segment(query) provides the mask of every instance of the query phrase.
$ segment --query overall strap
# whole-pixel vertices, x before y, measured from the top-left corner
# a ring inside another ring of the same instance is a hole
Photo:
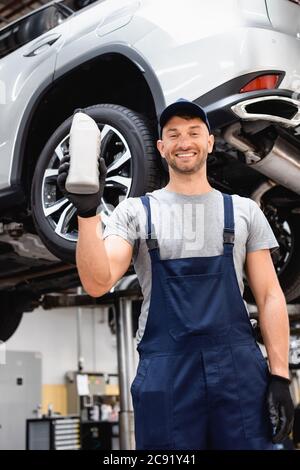
[[[156,237],[154,225],[152,225],[151,216],[151,210],[149,197],[146,195],[140,197],[141,200],[145,208],[147,221],[146,222],[146,241],[148,249],[149,250],[158,249],[159,245],[158,244],[157,237]]]
[[[222,193],[224,204],[224,223],[223,238],[224,254],[232,254],[233,250],[235,235],[234,224],[234,220],[233,203],[231,195]]]

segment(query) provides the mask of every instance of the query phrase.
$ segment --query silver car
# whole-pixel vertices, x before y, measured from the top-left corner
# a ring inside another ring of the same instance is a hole
[[[96,2],[76,12],[70,8],[71,2],[54,2],[0,30],[0,299],[2,307],[0,318],[0,339],[6,340],[17,326],[24,310],[32,308],[43,293],[75,286],[79,282],[73,262],[77,235],[76,210],[60,192],[56,184],[59,162],[68,147],[70,124],[75,109],[82,108],[95,119],[102,132],[102,155],[106,161],[108,172],[102,204],[102,215],[104,222],[113,208],[124,198],[143,194],[160,187],[167,182],[167,171],[156,150],[155,143],[158,134],[157,117],[166,105],[182,96],[206,107],[216,140],[215,149],[207,164],[210,183],[219,190],[253,198],[265,212],[280,245],[272,258],[288,302],[294,301],[300,294],[300,139],[300,7],[298,1],[284,0],[185,0],[106,0]],[[244,294],[247,300],[252,300],[249,288]]]

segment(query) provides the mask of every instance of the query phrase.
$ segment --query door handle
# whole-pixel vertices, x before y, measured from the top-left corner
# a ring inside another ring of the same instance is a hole
[[[44,52],[50,48],[61,36],[62,35],[57,35],[53,36],[53,34],[49,39],[49,36],[46,40],[42,41],[37,44],[35,42],[34,48],[25,54],[24,53],[24,57],[34,57]]]

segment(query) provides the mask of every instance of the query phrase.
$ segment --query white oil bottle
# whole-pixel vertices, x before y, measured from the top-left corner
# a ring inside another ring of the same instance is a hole
[[[98,162],[100,151],[101,133],[95,121],[89,116],[82,112],[76,112],[73,118],[70,133],[69,147],[70,157],[70,166],[68,176],[66,182],[66,188],[70,193],[81,194],[92,194],[99,191],[99,175]]]

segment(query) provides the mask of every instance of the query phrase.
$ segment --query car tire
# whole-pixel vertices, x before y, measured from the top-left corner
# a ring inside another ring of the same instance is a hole
[[[291,253],[290,257],[283,270],[279,273],[278,278],[286,298],[287,302],[293,302],[300,298],[300,266],[299,262],[300,258],[300,219],[299,215],[289,215],[286,219],[290,229],[292,241],[291,242]]]
[[[289,228],[289,234],[286,233],[286,238],[284,235],[283,230],[278,230],[278,226],[275,226],[270,219],[269,221],[270,225],[279,243],[279,248],[272,253],[272,257],[279,281],[287,302],[294,302],[299,299],[300,291],[300,267],[299,263],[300,255],[300,246],[299,242],[300,238],[300,217],[294,214],[290,214],[282,219],[281,225],[286,224]],[[246,281],[245,283],[244,298],[248,303],[255,303],[254,297]],[[290,251],[288,257],[286,254],[287,243],[289,243],[289,249]],[[280,264],[283,264],[281,260],[285,255],[287,259],[282,267]],[[287,241],[288,234],[290,240]],[[267,214],[264,215],[268,218]]]
[[[127,176],[131,172],[131,184],[130,189],[126,197],[137,197],[162,186],[164,174],[155,143],[156,134],[145,117],[123,106],[111,104],[101,104],[86,108],[82,110],[95,120],[100,127],[110,129],[106,137],[108,140],[103,139],[101,145],[101,154],[108,165],[111,154],[115,151],[108,139],[114,140],[120,138],[119,144],[124,146],[129,150],[130,156],[127,167]],[[69,239],[65,233],[58,233],[56,222],[45,215],[45,199],[46,175],[50,174],[49,163],[50,161],[54,172],[58,170],[59,160],[55,163],[55,159],[58,146],[68,145],[68,137],[72,120],[72,115],[60,125],[50,138],[41,153],[36,166],[33,178],[31,200],[32,214],[36,229],[43,242],[52,253],[63,261],[71,263],[75,263],[76,227],[69,235]],[[106,192],[112,194],[110,203],[114,208],[121,201],[113,193],[120,189],[116,186],[105,184],[104,197]],[[55,198],[58,190],[56,182],[56,175],[52,181],[53,188],[48,191],[47,198]],[[78,219],[73,213],[73,219]]]

